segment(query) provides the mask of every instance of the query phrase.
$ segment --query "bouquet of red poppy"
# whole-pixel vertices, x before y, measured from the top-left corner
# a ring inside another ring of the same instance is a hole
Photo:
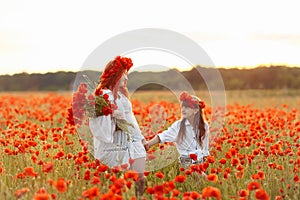
[[[118,107],[114,104],[110,103],[108,94],[103,94],[103,91],[101,90],[98,95],[95,96],[91,94],[88,95],[88,100],[91,101],[87,104],[86,108],[87,116],[91,118],[92,118],[105,115],[106,116],[107,116],[113,113],[113,109],[114,110]]]
[[[97,90],[97,93],[93,94],[88,91],[88,87],[94,87],[85,75],[84,77],[88,80],[87,84],[83,82],[79,85],[77,92],[74,93],[73,100],[73,109],[71,108],[68,109],[68,122],[73,125],[78,124],[83,124],[84,119],[91,118],[95,118],[101,116],[107,116],[114,113],[112,112],[117,109],[117,105],[114,104],[109,101],[109,94],[104,94],[102,90]],[[125,132],[129,133],[128,126],[134,126],[123,119],[114,118],[117,127]]]
[[[77,90],[73,95],[73,98],[72,107],[68,109],[68,122],[70,122],[70,124],[82,124],[83,120],[87,117],[88,118],[93,118],[104,115],[106,116],[110,114],[112,114],[112,109],[113,107],[111,103],[109,102],[107,94],[102,94],[95,97],[93,94],[88,92],[88,86],[86,83],[82,82],[79,86]]]

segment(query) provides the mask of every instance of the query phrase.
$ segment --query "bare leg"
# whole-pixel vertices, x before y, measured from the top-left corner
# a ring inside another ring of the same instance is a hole
[[[138,180],[136,184],[136,195],[137,197],[141,197],[143,194],[144,193],[145,181],[144,173],[145,169],[145,157],[141,157],[143,158],[139,158],[135,159],[131,167],[131,169],[137,172],[138,174]]]

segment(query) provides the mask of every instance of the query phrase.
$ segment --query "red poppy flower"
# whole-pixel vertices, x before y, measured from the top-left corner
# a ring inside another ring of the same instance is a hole
[[[260,189],[260,183],[256,182],[250,182],[248,185],[248,190],[250,191],[258,189]]]
[[[95,96],[98,96],[103,94],[103,91],[99,88],[98,87],[95,91]]]
[[[175,188],[172,192],[172,196],[175,197],[179,195],[180,193],[180,191],[176,189]]]
[[[37,177],[38,174],[33,171],[35,170],[31,167],[25,167],[24,170],[24,175],[29,176]]]
[[[135,181],[139,180],[138,179],[138,173],[135,171],[130,170],[126,171],[124,175],[124,179],[126,180],[130,178],[131,178]]]
[[[201,196],[198,192],[194,191],[193,190],[190,194],[190,197],[193,199],[199,199]]]
[[[102,172],[103,172],[107,171],[109,167],[108,166],[104,164],[100,164],[97,169],[97,171]]]
[[[81,195],[86,198],[93,199],[97,197],[99,197],[100,193],[99,188],[96,186],[93,187],[87,190],[83,191]]]
[[[225,164],[226,162],[226,160],[227,159],[223,158],[219,160],[220,165],[221,164]]]
[[[175,182],[182,183],[186,180],[186,177],[182,175],[179,175],[175,177]]]
[[[58,178],[57,182],[56,182],[55,186],[57,190],[58,191],[62,193],[66,192],[67,190],[67,185],[65,181],[64,182],[64,178]]]
[[[50,195],[47,193],[39,193],[35,194],[35,196],[33,198],[33,200],[50,200]]]
[[[164,174],[162,172],[157,172],[155,175],[157,176],[155,177],[162,178],[160,179],[164,178]]]
[[[132,185],[132,182],[126,182],[126,187],[130,189]]]
[[[154,194],[155,192],[155,191],[153,187],[149,187],[146,189],[146,193],[150,194]]]
[[[115,179],[117,180],[113,181],[113,185],[118,189],[122,189],[126,184],[125,180],[122,178],[118,178],[120,179]]]
[[[42,167],[42,171],[44,172],[48,172],[47,173],[52,171],[54,167],[53,163],[51,162],[46,162],[48,163],[43,163]]]
[[[33,199],[36,200],[50,200],[50,195],[49,195],[44,187],[40,188],[35,194],[35,195]]]
[[[245,189],[243,189],[238,192],[239,196],[244,197],[248,196],[249,195],[249,191]]]
[[[108,94],[104,94],[103,97],[106,101],[108,101],[109,95]]]
[[[84,174],[84,178],[82,179],[86,180],[90,180],[90,176],[91,172],[90,170],[86,170],[86,172]]]
[[[259,200],[269,200],[270,198],[266,191],[261,189],[258,189],[255,194],[256,199]]]
[[[218,180],[218,176],[215,174],[211,174],[207,175],[207,180],[214,182],[217,182]]]
[[[215,160],[214,156],[207,156],[206,158],[209,163],[214,163],[215,161]]]
[[[150,172],[148,171],[144,171],[144,175],[147,176],[148,176]]]
[[[242,170],[237,172],[236,172],[235,176],[237,176],[235,177],[240,179],[244,177],[244,170]]]
[[[23,179],[26,178],[26,175],[23,173],[19,173],[15,176],[19,179]]]
[[[154,188],[155,193],[159,194],[163,194],[164,189],[164,185],[155,185]]]
[[[19,190],[17,190],[15,191],[15,195],[17,198],[21,198],[21,196],[22,196],[26,193],[30,191],[29,188],[23,188]]]
[[[232,158],[231,161],[231,165],[234,166],[235,166],[239,164],[239,160],[236,158]]]
[[[259,179],[259,175],[258,174],[255,174],[251,175],[251,178],[254,180],[258,180]]]
[[[197,161],[197,155],[195,154],[190,154],[190,158],[194,160],[195,161]]]
[[[218,200],[221,200],[221,193],[219,189],[211,186],[209,186],[205,187],[202,191],[202,197],[205,198],[214,197]]]
[[[299,177],[300,176],[296,175],[294,177],[294,182],[296,183],[300,182]]]
[[[265,175],[264,172],[260,172],[262,171],[258,172],[258,175],[260,180],[264,180],[265,179]]]

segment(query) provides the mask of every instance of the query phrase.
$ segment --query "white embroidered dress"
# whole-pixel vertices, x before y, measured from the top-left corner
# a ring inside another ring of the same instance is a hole
[[[203,141],[202,148],[196,140],[196,133],[191,125],[188,120],[185,121],[186,131],[186,135],[182,142],[179,145],[176,141],[177,136],[179,132],[181,120],[177,120],[179,121],[174,122],[171,127],[159,134],[158,135],[161,141],[161,143],[168,142],[176,142],[176,147],[180,156],[190,156],[190,154],[195,154],[197,155],[197,159],[198,161],[202,161],[203,157],[209,155],[209,127],[207,123],[205,123],[205,137]]]
[[[116,140],[125,140],[128,138],[124,138],[126,134],[124,134],[120,137],[115,131],[116,125],[114,120],[112,120],[111,115],[105,116],[100,116],[89,120],[89,126],[92,133],[94,137],[94,157],[105,163],[107,165],[111,167],[122,164],[129,163],[129,158],[135,159],[137,158],[146,157],[146,152],[142,143],[144,137],[141,132],[139,126],[135,117],[132,111],[131,101],[119,91],[118,96],[115,102],[118,107],[117,110],[121,112],[125,120],[133,125],[134,127],[129,126],[129,134],[130,138],[127,146],[122,146],[118,149],[115,148],[115,144]],[[103,90],[103,93],[109,95],[109,101],[114,104],[114,98],[112,92],[109,90]]]

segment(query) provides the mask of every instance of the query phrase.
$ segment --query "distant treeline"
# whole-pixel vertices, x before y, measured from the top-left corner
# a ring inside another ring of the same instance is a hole
[[[161,72],[133,72],[129,74],[128,88],[131,89],[145,90],[170,89],[181,89],[183,85],[189,85],[196,90],[207,89],[207,80],[209,80],[210,84],[217,80],[216,73],[218,73],[222,79],[226,90],[255,89],[300,89],[300,68],[296,67],[276,66],[264,67],[260,67],[249,69],[239,69],[235,68],[229,69],[220,68],[216,69],[209,68],[205,68],[198,66],[189,71],[185,71],[181,72],[175,69]],[[4,75],[0,76],[0,91],[46,91],[69,90],[73,90],[74,83],[78,84],[83,79],[82,74],[87,75],[92,80],[98,81],[101,72],[93,71],[85,71],[83,72],[61,72],[41,74],[30,74],[24,73],[12,75]]]

